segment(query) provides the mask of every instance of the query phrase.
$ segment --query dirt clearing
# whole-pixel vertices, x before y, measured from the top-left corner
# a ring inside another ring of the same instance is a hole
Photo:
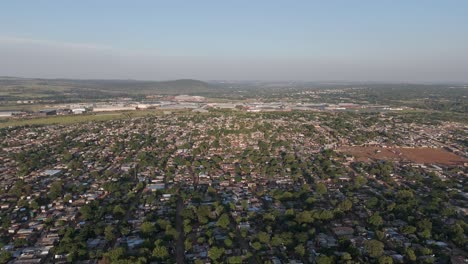
[[[468,161],[468,159],[459,156],[455,154],[442,149],[432,148],[413,148],[391,147],[387,148],[377,147],[363,147],[356,146],[352,147],[342,147],[338,151],[354,156],[357,161],[382,160],[388,160],[404,162],[409,162],[425,164],[432,164],[447,165],[451,166],[456,165],[462,165]]]

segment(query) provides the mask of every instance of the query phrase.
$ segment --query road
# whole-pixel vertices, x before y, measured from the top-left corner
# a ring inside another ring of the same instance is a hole
[[[238,232],[236,232],[236,235],[237,241],[241,247],[242,250],[249,251],[250,247],[249,248],[249,244],[244,237],[242,237],[240,230],[237,226],[236,222],[232,214],[229,214],[230,218],[230,229],[233,230],[238,230]],[[249,259],[248,263],[251,264],[255,264],[259,263],[258,258],[257,260],[257,256],[254,251],[253,254],[251,258]]]
[[[184,207],[184,203],[182,198],[179,193],[178,199],[177,197],[176,214],[176,229],[179,235],[177,240],[176,243],[176,262],[177,264],[181,264],[185,263],[185,253],[184,244],[185,238],[183,228],[183,221],[182,216],[181,214]]]

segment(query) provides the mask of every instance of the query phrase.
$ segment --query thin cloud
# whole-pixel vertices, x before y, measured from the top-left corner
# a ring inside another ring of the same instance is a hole
[[[28,38],[13,36],[0,36],[0,44],[13,45],[20,45],[50,48],[58,48],[62,50],[67,50],[81,52],[99,52],[112,53],[117,54],[121,56],[138,56],[142,55],[147,56],[160,56],[155,50],[134,50],[118,48],[111,46],[104,45],[100,44],[88,43],[84,43],[68,42],[51,40],[39,39]]]
[[[108,46],[93,44],[83,43],[79,43],[63,42],[47,40],[37,39],[26,38],[7,36],[0,36],[0,42],[10,44],[28,44],[43,45],[59,47],[77,49],[103,50],[116,50],[113,48]]]
[[[331,80],[374,81],[466,81],[467,60],[462,59],[423,57],[413,56],[403,60],[399,55],[395,59],[381,58],[352,58],[340,56],[325,55],[316,58],[258,57],[245,56],[241,57],[227,56],[180,56],[168,54],[159,54],[153,50],[128,50],[102,45],[83,43],[75,43],[6,36],[0,36],[0,76],[13,76],[54,78],[135,79],[157,80],[186,78],[205,79],[230,79],[297,80]]]

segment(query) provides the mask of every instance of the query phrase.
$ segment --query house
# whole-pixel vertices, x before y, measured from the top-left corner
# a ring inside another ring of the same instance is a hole
[[[46,176],[58,176],[63,172],[60,170],[50,169],[52,170],[46,170],[42,173]]]
[[[336,227],[332,229],[335,235],[339,237],[346,236],[352,236],[354,232],[354,229],[350,227]]]
[[[151,184],[147,185],[146,189],[151,191],[153,192],[159,190],[164,190],[165,188],[165,184],[163,183],[154,183],[156,184]]]

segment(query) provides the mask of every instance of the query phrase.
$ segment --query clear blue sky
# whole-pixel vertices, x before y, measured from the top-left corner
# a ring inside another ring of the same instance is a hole
[[[0,61],[0,75],[13,75],[41,77],[111,78],[163,79],[180,78],[219,79],[290,79],[313,80],[452,81],[468,81],[468,0],[387,0],[273,1],[242,1],[123,1],[113,0],[83,1],[2,1],[0,5],[0,54],[9,60]]]

